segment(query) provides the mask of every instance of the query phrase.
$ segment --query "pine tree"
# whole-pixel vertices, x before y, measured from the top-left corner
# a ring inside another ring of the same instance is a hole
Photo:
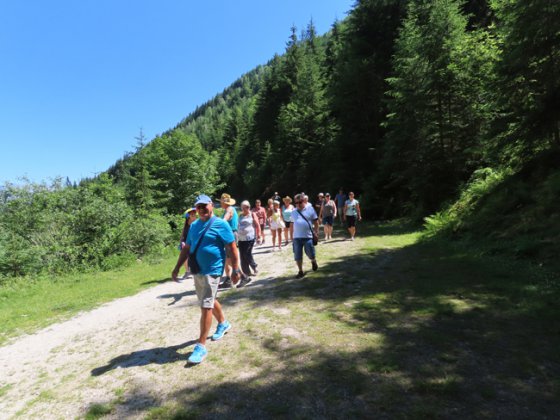
[[[502,113],[496,129],[500,131],[494,148],[495,155],[505,157],[506,161],[521,163],[538,151],[560,146],[560,3],[555,0],[495,0],[495,4],[498,21],[498,29],[503,41],[503,58],[498,66],[499,74],[499,107]]]
[[[151,175],[148,168],[145,149],[146,139],[141,128],[139,134],[135,139],[137,141],[134,153],[128,162],[127,171],[124,181],[127,201],[140,211],[146,213],[155,206],[154,191],[156,189],[157,183]]]
[[[378,162],[381,158],[378,153],[384,133],[381,123],[387,114],[384,95],[388,88],[386,80],[391,70],[391,58],[394,52],[394,42],[406,9],[407,0],[361,0],[356,2],[355,8],[344,23],[339,26],[340,43],[336,48],[336,63],[330,73],[328,93],[331,114],[340,128],[336,144],[327,163],[334,168],[335,173],[330,179],[338,185],[343,185],[359,193],[364,187],[364,182],[377,171]],[[379,192],[371,192],[377,196]]]
[[[390,175],[387,186],[398,197],[400,202],[412,201],[420,215],[437,210],[443,201],[452,197],[461,183],[467,180],[474,169],[480,156],[479,143],[488,114],[480,102],[485,85],[482,81],[489,77],[482,72],[493,53],[479,48],[474,40],[480,41],[484,38],[477,34],[470,35],[466,32],[467,20],[460,12],[457,0],[435,0],[431,2],[412,3],[396,44],[396,51],[393,63],[395,75],[388,79],[390,86],[389,94],[388,133],[384,147],[385,155],[383,171]]]

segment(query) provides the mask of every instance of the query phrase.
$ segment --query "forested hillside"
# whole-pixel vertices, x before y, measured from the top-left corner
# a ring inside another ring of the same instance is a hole
[[[499,203],[489,207],[493,194],[515,184],[513,179],[530,178],[534,191],[507,190],[502,203],[512,217],[504,219],[517,224],[516,211],[557,222],[560,185],[557,160],[541,156],[555,156],[560,146],[560,3],[548,0],[358,0],[344,21],[334,22],[328,34],[318,35],[312,21],[305,29],[287,28],[286,51],[244,75],[216,97],[203,104],[173,128],[149,142],[140,132],[136,151],[116,162],[105,174],[73,186],[60,183],[50,186],[4,186],[0,202],[0,275],[21,276],[43,268],[54,272],[84,265],[102,267],[154,251],[173,240],[180,215],[198,193],[217,194],[225,190],[240,199],[268,198],[275,190],[281,193],[335,191],[341,186],[356,192],[367,217],[383,219],[407,216],[419,221],[428,216],[430,232],[482,235],[499,226],[492,221],[504,211]],[[550,234],[544,242],[529,239],[532,256],[549,255],[550,244],[557,243],[558,235],[541,219],[537,228]],[[494,238],[514,241],[520,236],[502,224]],[[527,211],[527,206],[538,206],[539,212]]]

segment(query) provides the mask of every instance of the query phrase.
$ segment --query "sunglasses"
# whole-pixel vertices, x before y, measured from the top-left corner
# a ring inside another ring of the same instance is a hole
[[[207,204],[198,204],[194,207],[196,207],[196,209],[205,209],[207,206]]]

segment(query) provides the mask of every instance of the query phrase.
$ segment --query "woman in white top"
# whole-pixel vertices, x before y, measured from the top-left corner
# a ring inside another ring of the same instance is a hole
[[[356,231],[356,221],[362,221],[361,212],[358,200],[354,200],[354,195],[353,191],[348,193],[349,199],[345,203],[343,211],[344,217],[345,222],[346,220],[347,227],[350,234],[350,240],[354,240],[355,235]]]
[[[257,215],[250,211],[250,203],[246,200],[241,203],[241,208],[242,212],[239,216],[238,227],[238,244],[241,263],[241,268],[244,275],[237,287],[242,287],[251,281],[249,276],[257,274],[257,265],[254,260],[252,253],[253,247],[256,239],[260,237],[260,224]],[[252,269],[254,273],[250,270]]]
[[[289,241],[293,241],[293,231],[291,228],[291,214],[294,210],[294,206],[292,205],[292,201],[291,197],[287,196],[283,198],[284,205],[282,207],[282,212],[283,220],[285,225],[284,232],[284,236],[285,244],[287,247]]]
[[[272,241],[273,251],[275,251],[276,239],[278,239],[278,247],[279,251],[282,251],[282,230],[285,226],[283,221],[282,214],[279,201],[275,200],[273,202],[273,207],[270,213],[270,218],[269,216],[270,224],[270,228],[272,235]]]

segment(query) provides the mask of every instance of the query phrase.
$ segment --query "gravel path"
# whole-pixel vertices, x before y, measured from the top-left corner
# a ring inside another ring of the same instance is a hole
[[[132,296],[107,303],[92,311],[80,314],[67,321],[50,326],[31,335],[23,336],[0,349],[0,419],[21,418],[50,419],[83,417],[94,404],[112,405],[113,409],[108,418],[141,418],[146,415],[146,408],[174,398],[172,393],[185,384],[196,380],[196,369],[185,369],[186,361],[198,336],[199,311],[191,278],[180,283],[166,282]],[[255,256],[260,272],[249,288],[257,288],[278,277],[295,271],[291,246],[285,248],[283,252],[271,252],[268,246],[255,248]],[[223,306],[228,319],[242,318],[243,299],[233,299],[232,304]],[[209,343],[209,352],[235,350],[235,341],[226,336],[220,343]],[[243,288],[229,293],[245,293]],[[235,324],[231,334],[236,334]]]

